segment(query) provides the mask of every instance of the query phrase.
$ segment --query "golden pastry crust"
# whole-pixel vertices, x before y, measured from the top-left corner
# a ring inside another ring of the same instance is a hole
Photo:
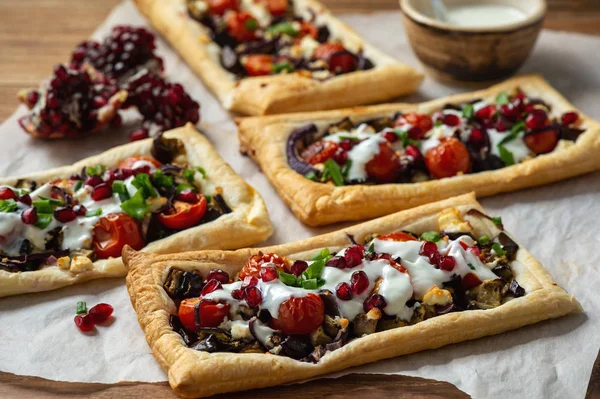
[[[327,353],[317,364],[304,363],[282,356],[259,354],[207,353],[187,348],[182,339],[169,325],[169,315],[177,313],[177,308],[162,286],[171,267],[206,272],[217,266],[232,275],[238,271],[250,255],[256,253],[259,249],[244,249],[236,251],[206,251],[167,255],[146,254],[125,248],[124,259],[129,271],[126,281],[131,300],[154,355],[168,375],[171,387],[182,397],[202,397],[221,393],[269,386],[312,377],[366,363],[498,333],[581,310],[579,303],[556,284],[542,266],[523,248],[519,249],[513,268],[517,280],[527,293],[524,297],[513,299],[494,309],[466,311],[438,316],[413,325],[368,335],[352,341],[336,351]],[[472,193],[401,212],[331,233],[292,243],[261,249],[294,258],[312,256],[323,248],[339,249],[349,244],[345,233],[353,235],[361,243],[367,234],[376,232],[383,234],[404,229],[419,232],[436,229],[438,212],[450,207],[458,208],[463,215],[470,209],[482,210]],[[474,226],[475,233],[486,232],[485,227]]]
[[[545,184],[600,169],[600,123],[584,115],[556,91],[540,75],[525,75],[508,80],[485,90],[451,96],[420,104],[387,104],[331,111],[264,117],[242,118],[238,120],[240,145],[260,166],[279,194],[301,221],[312,226],[322,225],[345,220],[359,220],[379,216],[415,206],[472,191],[480,197]],[[574,110],[579,113],[585,131],[573,145],[534,158],[515,165],[495,170],[418,183],[400,184],[358,185],[339,187],[310,181],[290,168],[286,153],[286,142],[292,130],[313,122],[320,128],[348,116],[356,122],[382,116],[388,116],[398,111],[429,113],[441,108],[448,103],[458,103],[480,98],[493,98],[500,92],[510,90],[518,86],[533,97],[540,97],[551,106],[554,114]]]
[[[376,67],[366,71],[361,71],[340,75],[324,81],[320,81],[295,74],[244,78],[239,80],[221,66],[219,59],[219,47],[210,39],[207,29],[188,16],[184,0],[135,0],[136,7],[149,19],[152,24],[171,44],[194,71],[215,94],[227,110],[252,115],[258,115],[328,109],[380,102],[414,92],[423,80],[423,75],[410,67],[395,60],[367,43],[357,34],[346,25],[332,15],[322,4],[314,0],[295,0],[295,8],[302,10],[309,8],[317,11],[319,18],[326,22],[331,32],[342,40],[346,47],[353,50],[364,49],[365,54],[373,61]]]
[[[191,125],[183,127],[169,131],[164,136],[179,139],[184,143],[188,162],[192,165],[204,168],[207,173],[207,178],[202,180],[202,188],[208,195],[217,187],[222,187],[224,200],[231,207],[233,212],[223,215],[214,221],[190,228],[149,244],[142,250],[155,253],[171,253],[192,250],[217,248],[230,249],[248,246],[267,239],[273,233],[265,205],[259,193],[241,179],[228,164],[223,161],[204,136]],[[51,290],[97,278],[124,276],[127,272],[120,257],[95,261],[91,270],[75,273],[62,269],[57,266],[47,266],[37,271],[14,273],[0,270],[0,297],[25,293]],[[115,167],[126,157],[141,155],[150,156],[152,138],[116,147],[97,156],[89,157],[71,165],[19,177],[0,179],[0,185],[14,185],[19,178],[31,179],[44,182],[59,178],[64,178],[80,172],[84,166],[102,164],[108,167]]]

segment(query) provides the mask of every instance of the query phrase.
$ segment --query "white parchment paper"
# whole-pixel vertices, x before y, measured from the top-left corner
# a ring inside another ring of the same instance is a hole
[[[600,220],[600,172],[558,183],[481,200],[489,213],[502,216],[506,226],[551,272],[558,283],[577,297],[585,309],[585,313],[545,322],[499,335],[375,363],[343,372],[397,373],[449,381],[476,398],[530,397],[583,398],[600,343],[600,264],[598,227]],[[0,299],[0,370],[25,375],[33,375],[56,380],[112,383],[122,380],[145,381],[163,381],[167,378],[150,353],[121,279],[94,281],[56,291]],[[166,73],[172,80],[182,83],[191,95],[201,103],[202,129],[226,161],[264,196],[276,231],[268,244],[288,242],[339,228],[335,226],[318,229],[305,227],[293,216],[255,165],[238,153],[236,130],[231,118],[183,62],[163,40],[158,39],[158,53],[165,58]],[[600,120],[600,38],[545,30],[522,72],[539,72],[587,114]],[[0,176],[10,176],[67,164],[128,141],[125,131],[107,132],[83,140],[63,141],[38,141],[23,133],[15,120],[26,112],[22,107],[0,126]],[[343,19],[370,41],[408,64],[421,68],[409,47],[398,11],[365,15],[341,15]],[[73,323],[76,302],[84,300],[90,305],[105,301],[115,307],[115,322],[89,335],[81,334]],[[116,24],[148,25],[127,0],[117,7],[94,36],[103,37]],[[447,87],[428,78],[418,93],[403,101],[418,102],[466,90]]]

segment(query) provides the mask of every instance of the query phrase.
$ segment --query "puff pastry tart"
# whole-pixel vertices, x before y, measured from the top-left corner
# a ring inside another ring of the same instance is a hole
[[[137,7],[172,44],[195,72],[202,78],[227,109],[246,114],[256,115],[325,109],[379,102],[415,91],[423,79],[422,74],[388,56],[370,45],[315,0],[135,0]]]
[[[240,248],[266,239],[271,234],[271,227],[262,198],[249,186],[222,160],[204,137],[190,125],[169,132],[156,139],[127,144],[69,166],[37,173],[21,178],[0,179],[0,296],[49,290],[95,278],[122,276],[126,273],[121,257],[121,250],[126,245],[152,252],[163,253],[209,248]]]
[[[600,151],[600,124],[584,115],[539,77],[532,75],[514,78],[486,90],[452,96],[421,104],[389,104],[324,112],[242,119],[239,123],[239,136],[242,149],[258,162],[267,177],[300,220],[311,225],[320,225],[343,220],[357,220],[381,215],[474,190],[480,197],[551,182],[592,171],[600,168],[600,158],[594,155]]]
[[[126,247],[123,258],[129,270],[126,282],[133,306],[155,356],[168,374],[171,386],[180,396],[193,397],[268,386],[311,377],[365,363],[498,333],[582,309],[577,301],[554,283],[542,266],[504,230],[500,220],[486,216],[472,194],[453,198],[404,211],[336,232],[293,243],[261,249],[247,249],[230,252],[208,251],[169,255],[144,254]]]

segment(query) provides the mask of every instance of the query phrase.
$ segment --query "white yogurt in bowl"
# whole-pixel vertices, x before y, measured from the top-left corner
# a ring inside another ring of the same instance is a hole
[[[528,16],[521,10],[506,4],[480,3],[467,3],[463,4],[450,4],[446,6],[446,23],[461,27],[494,27],[517,23],[525,20]]]

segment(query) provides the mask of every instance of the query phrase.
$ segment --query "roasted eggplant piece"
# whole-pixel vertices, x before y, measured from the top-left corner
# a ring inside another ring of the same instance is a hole
[[[501,279],[495,279],[493,280],[486,280],[481,284],[469,290],[467,295],[475,304],[478,309],[491,309],[501,305],[503,288],[506,283]]]
[[[174,299],[184,299],[199,296],[203,286],[202,277],[196,273],[175,268],[172,268],[169,273],[163,287],[170,297]]]
[[[313,347],[316,347],[321,345],[325,345],[332,342],[333,340],[330,336],[326,334],[323,327],[319,326],[317,329],[310,334],[310,340]]]

